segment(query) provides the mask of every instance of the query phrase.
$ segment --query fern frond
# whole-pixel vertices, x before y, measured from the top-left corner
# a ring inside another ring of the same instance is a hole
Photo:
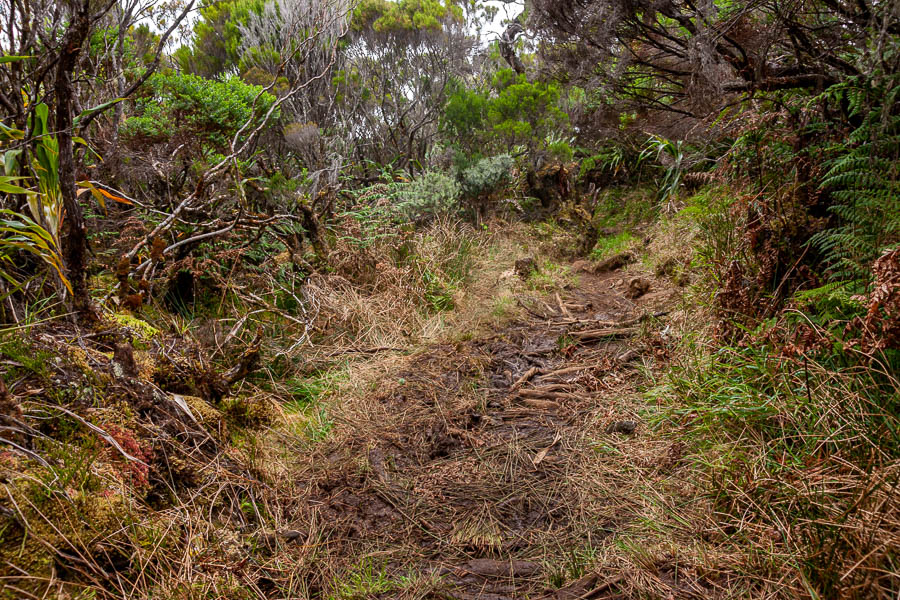
[[[871,279],[870,265],[888,245],[900,241],[900,139],[900,115],[890,115],[894,102],[900,94],[900,86],[883,83],[880,89],[873,88],[861,76],[832,87],[829,98],[846,100],[852,115],[863,116],[862,123],[848,137],[848,143],[830,163],[820,183],[820,189],[828,191],[835,202],[828,208],[838,221],[836,226],[813,235],[809,243],[821,252],[830,271],[832,281]]]

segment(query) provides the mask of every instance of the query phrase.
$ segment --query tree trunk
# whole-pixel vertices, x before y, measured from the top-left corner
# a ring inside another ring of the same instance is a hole
[[[86,275],[87,259],[87,235],[82,208],[78,202],[75,185],[75,170],[72,131],[73,124],[72,109],[74,91],[72,81],[72,74],[77,64],[81,49],[90,31],[89,0],[84,0],[73,12],[71,22],[63,38],[55,79],[56,113],[56,125],[59,146],[58,165],[59,184],[65,213],[63,225],[63,255],[72,289],[72,307],[80,319],[96,318],[91,305]]]
[[[126,9],[117,4],[115,9],[118,22],[118,34],[115,48],[112,54],[113,70],[116,75],[116,97],[121,98],[125,95],[126,83],[124,68],[124,60],[125,38],[128,27],[131,21],[131,6]],[[119,140],[119,129],[124,113],[123,103],[119,102],[113,108],[113,123],[111,147],[111,157],[117,161]]]
[[[530,7],[530,3],[526,1],[524,9],[515,19],[508,23],[507,27],[500,36],[498,45],[501,56],[518,75],[524,74],[526,70],[524,64],[517,54],[515,48],[515,42],[517,37],[525,31],[525,17],[528,12]]]

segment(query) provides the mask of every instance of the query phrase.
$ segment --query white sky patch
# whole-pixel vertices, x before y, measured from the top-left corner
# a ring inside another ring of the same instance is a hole
[[[492,21],[484,25],[481,32],[482,43],[489,43],[496,40],[506,28],[506,23],[515,18],[522,12],[525,4],[524,0],[484,0],[484,5],[498,8],[497,13]],[[200,1],[198,1],[194,8],[182,24],[178,31],[170,39],[168,44],[170,52],[182,44],[189,44],[194,24],[199,18]],[[154,18],[146,17],[137,22],[149,25],[152,31],[158,33],[165,29],[158,24]]]
[[[483,3],[488,6],[496,7],[499,9],[496,16],[493,21],[485,26],[482,33],[486,39],[483,41],[491,41],[499,37],[506,27],[506,22],[515,18],[521,13],[524,7],[524,1],[518,1],[488,0]]]

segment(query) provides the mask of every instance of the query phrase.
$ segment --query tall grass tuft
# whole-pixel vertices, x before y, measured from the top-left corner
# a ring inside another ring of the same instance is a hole
[[[796,593],[823,598],[895,597],[900,587],[897,550],[900,544],[900,382],[891,370],[850,360],[843,350],[799,351],[779,337],[786,322],[771,322],[753,334],[751,344],[721,347],[693,346],[671,370],[661,391],[670,401],[654,416],[658,425],[682,427],[693,446],[694,461],[700,470],[714,514],[710,515],[712,527],[729,540],[737,542],[749,566],[757,568],[760,555],[783,577],[787,575]]]

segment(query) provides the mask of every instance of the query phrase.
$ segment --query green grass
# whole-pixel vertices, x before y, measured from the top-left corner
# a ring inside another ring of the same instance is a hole
[[[705,188],[686,199],[684,207],[671,218],[695,223],[699,231],[699,243],[696,248],[698,265],[711,266],[728,262],[734,257],[739,255],[742,242],[743,217],[730,209],[734,201],[735,195],[728,187],[719,185]]]
[[[36,348],[22,337],[21,331],[0,338],[0,357],[12,364],[12,368],[7,371],[7,375],[10,380],[21,373],[31,373],[42,378],[50,377],[49,364],[53,354]]]
[[[526,281],[526,287],[533,291],[550,292],[558,290],[573,282],[574,277],[569,267],[547,260],[542,263],[539,268],[531,273]]]
[[[303,417],[291,428],[296,435],[311,442],[319,442],[328,438],[335,424],[328,414],[327,405],[322,402],[337,390],[339,385],[349,377],[347,364],[332,369],[319,371],[311,375],[290,377],[277,387],[276,393],[286,399],[283,406],[286,413]]]
[[[370,598],[383,594],[394,592],[410,584],[410,580],[404,577],[392,578],[387,572],[385,564],[377,564],[374,560],[367,558],[333,584],[333,593],[329,596],[329,600],[352,600]]]
[[[444,271],[453,283],[463,283],[470,279],[474,265],[477,252],[476,244],[466,235],[461,235],[458,239],[452,241],[447,249],[446,257],[442,265]]]
[[[285,381],[285,385],[290,396],[290,400],[284,404],[285,410],[290,413],[298,413],[302,412],[311,405],[317,404],[320,398],[322,397],[332,389],[332,385],[324,378],[314,377],[313,378],[303,379],[293,378]]]
[[[658,213],[659,209],[655,191],[649,188],[611,188],[602,195],[595,211],[595,221],[601,229],[614,229],[618,230],[627,229],[646,222],[652,221]]]
[[[591,253],[591,258],[597,260],[601,260],[619,253],[628,248],[636,238],[631,232],[625,231],[611,237],[600,238]]]
[[[491,312],[492,317],[499,320],[506,319],[515,309],[516,302],[514,297],[510,296],[497,296],[494,300]]]
[[[550,573],[548,580],[551,587],[556,588],[560,588],[568,582],[577,580],[585,576],[591,569],[597,560],[598,556],[598,551],[590,546],[582,548],[574,548],[568,550],[565,562],[559,564],[554,568],[548,569]]]
[[[283,388],[278,391],[291,397],[284,405],[284,409],[290,413],[303,413],[312,407],[316,407],[322,399],[336,390],[339,384],[347,379],[348,375],[346,367],[342,367],[338,369],[318,372],[310,376],[289,378],[284,381]]]
[[[600,238],[590,255],[592,259],[601,260],[625,250],[637,237],[634,232],[635,228],[652,221],[660,213],[654,190],[641,188],[611,188],[601,196],[594,213],[594,222],[600,230],[612,230],[618,233]]]
[[[328,438],[334,426],[334,422],[324,408],[319,408],[310,415],[311,418],[307,421],[303,429],[303,436],[311,442],[321,442]]]

